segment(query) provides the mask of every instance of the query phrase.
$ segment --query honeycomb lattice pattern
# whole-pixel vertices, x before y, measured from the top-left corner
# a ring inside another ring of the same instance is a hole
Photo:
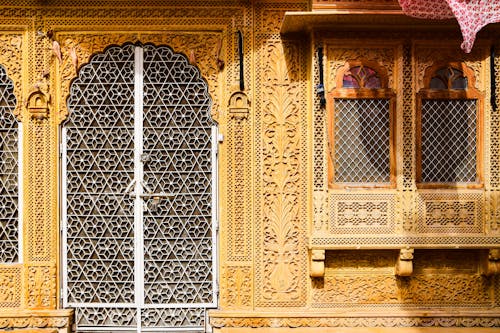
[[[77,326],[164,327],[203,327],[205,318],[205,305],[214,302],[213,295],[212,192],[211,101],[206,84],[195,67],[189,64],[185,56],[173,53],[169,47],[143,46],[143,101],[134,101],[134,82],[138,80],[134,72],[141,60],[135,59],[136,46],[131,45],[120,47],[110,47],[102,54],[95,55],[89,64],[81,68],[79,77],[72,85],[68,105],[71,115],[66,126],[67,138],[67,237],[68,303],[82,304],[77,313]],[[172,198],[161,198],[156,206],[152,197],[144,197],[141,227],[137,228],[137,211],[134,218],[134,197],[125,192],[133,180],[142,187],[145,194],[172,193]],[[134,272],[138,260],[144,268],[142,280],[137,281]],[[144,252],[143,258],[136,258],[137,249],[133,246],[140,238],[144,243],[138,244]],[[137,304],[143,303],[148,305],[169,306],[169,309],[145,309]],[[138,289],[144,291],[144,300],[136,299]],[[137,121],[142,122],[142,133],[137,133]],[[136,323],[136,313],[141,310],[141,323]],[[134,159],[140,155],[140,166],[134,164]],[[106,307],[91,307],[95,303]]]
[[[146,304],[205,303],[212,303],[212,234],[211,179],[212,175],[210,101],[207,86],[194,66],[188,64],[185,57],[179,54],[175,54],[167,47],[154,47],[148,44],[144,50],[144,153],[152,158],[144,166],[144,182],[155,193],[163,192],[176,194],[174,199],[161,201],[156,210],[145,212],[144,224],[145,300]]]
[[[19,256],[18,249],[18,127],[17,122],[12,112],[15,109],[17,102],[14,92],[14,85],[7,75],[5,68],[0,65],[0,171],[0,262],[9,263],[18,261]]]
[[[335,159],[335,182],[340,183],[390,183],[390,101],[386,99],[335,99]]]
[[[68,301],[72,303],[134,303],[134,206],[133,199],[125,195],[125,189],[134,177],[133,155],[134,151],[134,99],[134,47],[130,45],[122,48],[115,47],[110,49],[105,53],[96,55],[91,62],[80,70],[79,77],[72,85],[68,104],[71,114],[66,126],[67,136],[67,231]]]
[[[144,327],[162,327],[176,330],[175,329],[180,327],[187,328],[192,328],[194,329],[205,326],[205,313],[204,309],[198,308],[167,308],[161,309],[149,308],[143,310],[141,314],[141,319]]]
[[[476,100],[422,100],[422,107],[422,178],[422,182],[476,182],[476,164],[477,136],[476,132],[477,112]]]
[[[78,327],[87,326],[114,327],[136,327],[137,310],[129,308],[105,308],[87,307],[85,308],[77,308],[75,312],[75,322]]]

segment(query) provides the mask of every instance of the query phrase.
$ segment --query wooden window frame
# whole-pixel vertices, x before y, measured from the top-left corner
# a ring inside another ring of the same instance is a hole
[[[483,141],[484,103],[484,97],[482,93],[475,88],[475,77],[473,71],[464,64],[457,62],[447,62],[435,65],[427,69],[424,76],[424,86],[417,94],[416,123],[416,184],[417,188],[427,189],[442,188],[468,188],[475,189],[484,187],[483,162],[483,149],[484,145]],[[427,99],[434,100],[477,100],[476,119],[476,182],[422,182],[422,101]],[[430,83],[436,72],[445,67],[450,67],[461,71],[467,79],[467,89],[448,89],[446,90],[430,89]]]
[[[396,94],[392,89],[388,88],[388,78],[386,70],[375,62],[369,61],[358,60],[356,61],[347,61],[343,68],[339,69],[336,79],[336,88],[328,93],[327,113],[328,127],[327,126],[329,147],[328,160],[328,180],[329,188],[334,189],[392,189],[396,188],[396,112]],[[389,161],[390,165],[389,176],[389,182],[382,183],[370,182],[335,182],[335,169],[334,165],[335,157],[335,99],[384,99],[389,100]],[[343,81],[344,75],[352,68],[358,66],[365,66],[370,68],[377,72],[382,87],[377,89],[367,88],[343,88]]]

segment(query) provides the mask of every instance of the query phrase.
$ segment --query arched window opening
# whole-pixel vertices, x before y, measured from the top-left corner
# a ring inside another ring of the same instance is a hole
[[[330,92],[330,120],[329,124],[330,144],[330,187],[391,187],[395,186],[394,135],[394,111],[395,95],[392,90],[387,88],[387,77],[384,70],[377,65],[370,62],[351,61],[347,63],[338,75],[338,88]]]
[[[481,128],[482,96],[473,86],[473,73],[461,63],[453,63],[431,68],[424,79],[425,86],[419,93],[417,115],[417,183],[419,187],[480,186],[482,182],[480,153],[482,144]]]

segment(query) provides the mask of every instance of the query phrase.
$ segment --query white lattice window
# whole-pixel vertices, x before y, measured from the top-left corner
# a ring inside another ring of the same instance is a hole
[[[329,128],[330,142],[330,186],[335,187],[393,187],[395,182],[394,149],[394,132],[393,128],[394,118],[394,93],[387,86],[387,79],[380,67],[376,64],[368,62],[348,62],[338,76],[337,87],[330,95],[331,104]]]
[[[0,263],[11,263],[21,261],[21,257],[20,244],[21,240],[19,236],[21,228],[20,203],[20,181],[21,177],[19,177],[20,167],[19,159],[21,154],[19,150],[20,146],[19,142],[20,128],[16,119],[12,112],[15,109],[17,102],[14,92],[14,84],[8,77],[5,68],[0,65],[0,171]]]
[[[216,159],[215,147],[216,128],[210,117],[211,101],[206,83],[195,66],[189,64],[187,58],[165,46],[157,47],[149,44],[142,47],[132,45],[114,46],[95,56],[79,72],[78,78],[72,83],[68,106],[71,113],[63,131],[65,179],[64,218],[65,222],[64,245],[65,266],[64,285],[65,306],[76,308],[76,325],[79,330],[110,331],[127,330],[140,331],[203,330],[206,323],[206,309],[217,305],[216,272],[216,203],[215,199]]]
[[[419,187],[481,186],[482,182],[481,167],[481,148],[482,144],[481,125],[482,99],[480,93],[473,88],[473,76],[467,68],[461,64],[454,63],[434,67],[428,70],[425,81],[425,88],[420,91],[418,100],[417,121],[417,182]]]

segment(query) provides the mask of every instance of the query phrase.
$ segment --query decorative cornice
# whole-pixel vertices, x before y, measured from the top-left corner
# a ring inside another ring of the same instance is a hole
[[[11,328],[66,328],[71,326],[73,322],[73,310],[67,310],[35,311],[14,311],[4,310],[0,311],[0,329]]]
[[[329,316],[310,316],[304,315],[296,317],[282,317],[271,314],[267,317],[226,317],[211,313],[210,316],[210,323],[214,328],[233,327],[250,327],[254,328],[269,327],[277,328],[280,327],[288,327],[293,328],[304,327],[470,327],[500,327],[500,317],[498,313],[494,314],[490,313],[481,317],[477,315],[471,316],[462,315],[457,317],[439,315],[433,316],[423,316],[425,315],[413,316],[409,315],[405,316],[375,316],[364,314],[364,316],[357,317],[337,316],[339,317]]]

